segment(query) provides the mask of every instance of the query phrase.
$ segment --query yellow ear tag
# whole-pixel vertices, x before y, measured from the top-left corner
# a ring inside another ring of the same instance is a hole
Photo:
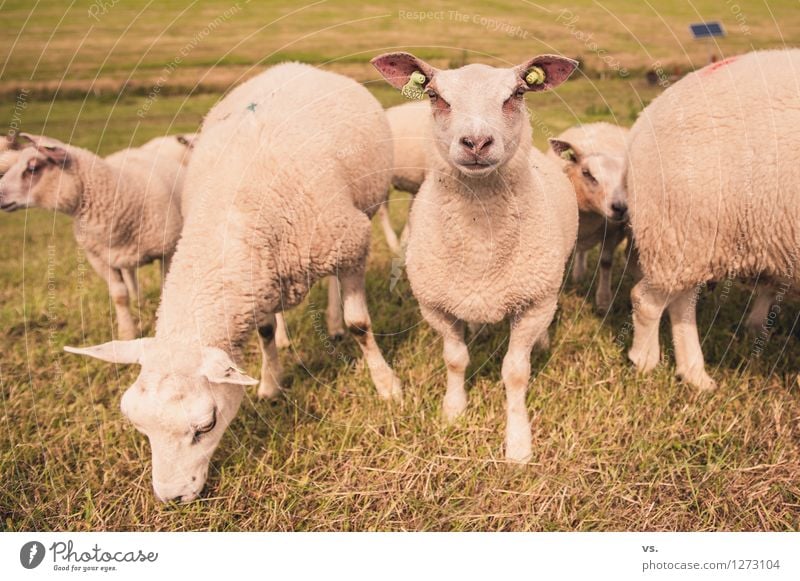
[[[411,74],[408,82],[401,88],[401,94],[408,99],[415,100],[421,100],[424,95],[424,85],[427,80],[425,76],[420,71],[416,71]]]
[[[525,78],[525,82],[529,85],[540,85],[544,83],[546,79],[546,75],[544,70],[540,67],[534,65],[528,72]]]
[[[567,161],[573,161],[575,154],[574,149],[573,151],[572,147],[561,152],[560,157],[563,159]]]

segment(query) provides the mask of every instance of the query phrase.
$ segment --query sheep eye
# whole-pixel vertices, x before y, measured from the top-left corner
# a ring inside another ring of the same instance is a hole
[[[515,91],[514,96],[520,98],[525,96],[526,90],[524,87],[521,86]]]
[[[216,409],[213,409],[211,421],[204,425],[203,426],[195,427],[192,442],[197,443],[202,435],[212,431],[215,428],[217,420],[216,413]]]
[[[435,102],[439,99],[439,95],[434,91],[430,89],[429,88],[426,92],[426,93],[429,97],[431,101],[431,102]]]
[[[582,175],[593,183],[596,183],[597,180],[594,177],[589,170],[584,168],[582,171]]]
[[[34,164],[30,164],[28,165],[27,165],[23,173],[26,175],[31,175],[38,172],[40,168],[40,166]]]

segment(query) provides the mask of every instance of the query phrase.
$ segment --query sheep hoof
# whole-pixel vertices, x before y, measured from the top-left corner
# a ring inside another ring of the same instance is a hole
[[[331,341],[335,342],[339,342],[343,340],[345,334],[344,330],[338,331],[339,330],[335,331],[329,332],[328,337]]]
[[[442,417],[445,423],[450,424],[454,423],[457,419],[463,415],[467,407],[467,397],[465,392],[452,397],[445,397],[442,408]]]
[[[392,372],[390,380],[379,383],[376,382],[376,387],[380,398],[387,401],[401,402],[402,398],[402,383]]]
[[[517,438],[507,441],[506,448],[506,461],[517,464],[526,464],[532,459],[532,444],[529,434],[526,438]]]
[[[643,350],[632,348],[628,351],[628,356],[631,362],[633,362],[636,367],[638,372],[643,373],[648,373],[654,369],[659,363],[660,355],[657,350]]]
[[[596,300],[596,311],[601,315],[606,315],[610,311],[611,303],[610,298],[609,300],[601,299]]]
[[[264,400],[270,400],[275,399],[279,395],[281,391],[281,387],[277,382],[271,381],[266,381],[262,380],[258,388],[257,394],[259,399]]]
[[[676,374],[680,379],[693,386],[699,391],[702,392],[715,390],[717,386],[716,382],[707,374],[703,368],[684,372],[679,370]]]

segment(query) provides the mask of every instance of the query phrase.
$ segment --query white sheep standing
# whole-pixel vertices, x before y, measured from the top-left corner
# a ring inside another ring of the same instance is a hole
[[[364,276],[370,243],[371,217],[388,194],[392,159],[390,131],[382,108],[367,90],[353,80],[306,65],[293,63],[275,66],[234,89],[207,116],[192,156],[186,184],[192,203],[159,306],[155,337],[68,350],[110,361],[142,364],[141,374],[122,399],[122,411],[150,440],[153,458],[153,485],[158,498],[190,500],[199,495],[207,476],[209,459],[241,403],[244,385],[257,384],[260,397],[278,394],[280,369],[274,341],[275,313],[299,305],[317,279],[335,274],[341,282],[345,321],[361,348],[380,397],[400,398],[401,385],[375,343],[366,302]],[[234,364],[252,331],[257,328],[263,354],[261,382],[247,376]]]
[[[394,161],[392,176],[392,185],[395,189],[409,193],[413,197],[418,192],[425,178],[426,153],[432,146],[432,136],[430,128],[430,108],[426,102],[412,101],[387,109],[386,113],[392,133]],[[379,218],[388,245],[394,254],[399,254],[408,236],[408,224],[404,227],[399,242],[390,221],[387,202],[379,210]]]
[[[627,227],[627,206],[624,180],[628,129],[610,123],[599,122],[576,126],[549,140],[550,148],[547,155],[561,166],[574,187],[577,197],[579,212],[579,226],[576,247],[576,254],[572,272],[572,281],[577,282],[584,278],[587,268],[587,255],[592,248],[600,244],[600,262],[599,279],[595,297],[596,306],[599,311],[605,312],[610,308],[612,300],[611,275],[615,250],[626,237]]]
[[[138,334],[130,308],[130,298],[137,293],[135,270],[140,266],[159,259],[167,264],[175,248],[181,230],[180,191],[183,167],[171,160],[154,155],[141,155],[134,148],[107,161],[84,149],[68,145],[47,137],[19,134],[34,145],[20,150],[16,161],[0,181],[0,209],[7,211],[35,207],[62,212],[73,217],[76,241],[84,251],[91,266],[105,280],[115,307],[118,323],[118,337],[131,340]]]
[[[463,413],[468,403],[463,381],[470,357],[464,339],[464,322],[487,324],[511,319],[510,343],[501,369],[507,397],[506,458],[523,463],[532,456],[532,439],[525,398],[531,370],[530,353],[534,344],[548,345],[548,328],[554,316],[565,266],[574,246],[579,219],[574,189],[558,167],[532,146],[531,127],[524,99],[525,92],[547,90],[560,84],[574,71],[576,61],[546,54],[514,68],[497,68],[477,63],[454,70],[438,70],[409,53],[389,53],[371,61],[392,86],[415,93],[424,91],[430,98],[431,126],[436,151],[427,156],[428,173],[412,207],[406,261],[409,280],[425,319],[443,338],[443,352],[447,370],[447,389],[443,405],[443,417],[450,422]]]
[[[641,372],[651,371],[660,360],[658,329],[663,310],[669,311],[678,376],[702,390],[716,386],[707,373],[696,324],[696,304],[704,283],[730,277],[777,281],[794,287],[800,280],[797,255],[800,248],[800,143],[797,130],[800,126],[800,49],[753,52],[713,64],[688,75],[669,88],[646,108],[631,130],[627,181],[630,219],[644,277],[632,290],[634,337],[629,356]]]

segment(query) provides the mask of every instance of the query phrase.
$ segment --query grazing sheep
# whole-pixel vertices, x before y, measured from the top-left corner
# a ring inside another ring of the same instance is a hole
[[[258,384],[260,397],[278,394],[280,369],[274,341],[275,313],[299,305],[315,281],[334,274],[341,282],[345,320],[360,346],[380,397],[400,398],[402,387],[375,343],[367,308],[364,276],[371,235],[371,217],[388,194],[392,159],[390,131],[382,108],[366,89],[348,78],[296,63],[276,66],[240,85],[209,112],[193,153],[185,186],[193,201],[163,293],[154,338],[117,342],[71,351],[121,363],[140,363],[142,373],[122,398],[122,411],[150,440],[153,457],[153,484],[158,499],[190,501],[200,493],[208,472],[209,459],[239,407],[245,385]],[[235,364],[251,332],[257,327],[264,359],[260,382],[245,375]]]
[[[394,149],[394,160],[392,184],[395,189],[407,192],[413,196],[417,193],[425,178],[426,151],[432,146],[432,135],[430,129],[430,109],[427,103],[413,101],[386,109],[387,118],[391,127]],[[388,202],[379,209],[379,216],[387,243],[394,254],[399,254],[408,236],[408,223],[403,229],[399,244],[389,218]]]
[[[605,313],[612,303],[611,274],[614,253],[617,247],[626,237],[627,225],[627,206],[624,179],[625,161],[628,129],[611,124],[602,122],[572,127],[557,137],[549,140],[550,146],[549,157],[563,167],[576,192],[579,210],[579,224],[575,261],[572,271],[572,280],[576,282],[582,279],[587,269],[587,254],[597,243],[601,245],[600,274],[595,299],[597,309]]]
[[[706,372],[695,319],[697,299],[704,283],[729,277],[761,280],[795,286],[800,279],[797,262],[800,245],[800,192],[800,142],[796,128],[800,127],[800,102],[798,98],[800,50],[754,52],[715,63],[689,75],[666,90],[646,108],[631,130],[627,181],[630,219],[644,277],[632,290],[634,337],[629,356],[641,372],[651,371],[660,360],[658,329],[663,310],[669,310],[678,376],[702,390],[716,385]]]
[[[377,57],[371,61],[391,85],[400,89],[424,74],[424,92],[430,97],[431,125],[435,148],[426,158],[428,173],[412,207],[406,263],[409,280],[425,320],[441,334],[448,379],[443,408],[444,419],[452,421],[464,412],[467,402],[463,378],[470,359],[464,337],[464,322],[489,324],[511,319],[510,343],[501,369],[507,397],[506,458],[525,463],[532,455],[531,433],[525,399],[531,369],[530,355],[533,344],[548,345],[548,328],[553,318],[565,266],[575,243],[578,219],[577,204],[572,186],[557,166],[532,147],[531,127],[524,99],[525,92],[551,89],[565,80],[575,68],[576,62],[559,56],[541,55],[515,68],[496,68],[477,63],[454,70],[438,70],[409,53],[392,53]]]
[[[84,149],[64,144],[51,138],[20,134],[34,145],[19,151],[18,159],[0,181],[0,209],[8,212],[23,208],[35,207],[62,212],[73,217],[75,237],[92,267],[106,282],[116,310],[119,338],[132,339],[138,334],[129,306],[130,296],[135,293],[135,268],[158,259],[167,262],[174,251],[181,229],[181,215],[178,207],[181,170],[174,162],[154,156],[139,156],[134,149],[111,161],[105,160]]]

